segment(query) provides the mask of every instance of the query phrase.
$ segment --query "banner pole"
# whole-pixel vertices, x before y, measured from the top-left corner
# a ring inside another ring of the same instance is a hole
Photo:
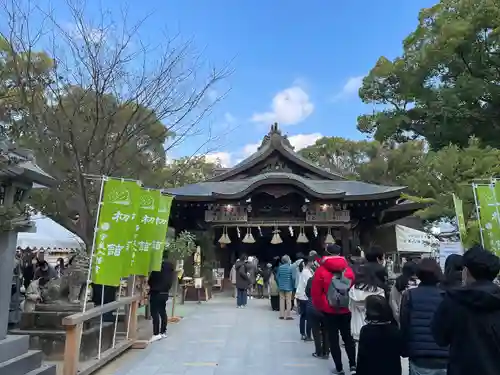
[[[101,176],[101,185],[99,195],[98,205],[97,209],[95,222],[94,227],[94,232],[89,262],[89,266],[87,274],[87,278],[85,288],[84,299],[82,309],[82,313],[86,312],[87,306],[88,295],[92,272],[94,252],[95,252],[95,245],[97,233],[98,226],[98,222],[101,208],[104,188],[104,182],[106,178],[105,176]],[[81,340],[83,333],[83,329],[80,332],[79,342]]]
[[[457,223],[459,230],[459,238],[462,245],[462,249],[464,252],[464,240],[462,237],[462,232],[460,229],[460,223],[458,215],[457,206],[457,201],[461,204],[462,214],[463,212],[463,203],[461,199],[457,197],[454,193],[452,193],[453,201],[455,209],[456,219],[457,217]],[[464,225],[465,223],[465,217],[464,219]]]
[[[495,210],[497,223],[500,228],[500,216],[499,207],[500,203],[498,201],[496,193],[496,179],[492,178],[491,181],[490,188],[492,192],[492,195],[494,199]],[[497,241],[493,240],[491,242],[491,247],[493,247],[494,248],[489,250],[493,252],[493,253],[497,253],[500,249],[497,249],[496,242]]]
[[[480,235],[481,243],[484,249],[484,244],[483,229],[481,223],[480,214],[480,210],[478,202],[477,194],[476,192],[477,184],[473,183],[472,186],[476,212],[478,224],[479,226]]]
[[[101,314],[100,319],[99,335],[98,342],[98,360],[102,359],[101,358],[102,344],[102,340],[103,320],[103,314]],[[104,293],[105,285],[102,285],[101,300],[101,308],[104,304]]]
[[[131,313],[130,315],[131,310],[129,306],[129,309],[127,325],[126,339],[128,340],[129,338],[130,327],[131,317]],[[134,297],[135,293],[135,289],[136,275],[133,275],[133,278],[131,292],[131,296]]]
[[[98,227],[98,223],[102,202],[103,193],[104,189],[104,182],[106,178],[105,176],[101,176],[101,185],[100,189],[99,198],[94,228],[93,240],[91,250],[89,264],[89,270],[88,270],[86,286],[85,291],[85,298],[83,306],[82,312],[86,312],[87,302],[87,296],[92,272],[93,260],[95,249],[95,245],[97,234]]]
[[[114,331],[113,335],[112,348],[115,348],[116,344],[116,340],[117,330],[118,321],[119,313],[120,309],[117,309],[115,313],[115,318]],[[118,294],[117,301],[120,301],[121,298],[122,284],[120,279],[120,285],[118,289]]]

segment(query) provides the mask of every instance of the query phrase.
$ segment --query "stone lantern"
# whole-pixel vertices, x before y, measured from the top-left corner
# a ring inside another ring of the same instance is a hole
[[[27,373],[41,367],[42,353],[34,352],[28,352],[29,344],[29,337],[7,335],[13,273],[15,262],[15,254],[18,232],[35,230],[35,226],[28,215],[21,215],[10,221],[11,226],[0,228],[0,369],[10,372]],[[56,181],[36,164],[32,151],[15,148],[3,139],[0,143],[0,207],[8,210],[24,203],[31,189],[47,187],[54,185]],[[55,373],[53,367],[41,368],[41,373],[49,375]]]

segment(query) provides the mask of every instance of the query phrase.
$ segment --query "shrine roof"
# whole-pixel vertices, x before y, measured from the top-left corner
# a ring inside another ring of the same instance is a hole
[[[341,172],[327,170],[316,165],[311,161],[296,153],[287,136],[282,134],[277,124],[273,124],[268,134],[264,136],[260,146],[258,147],[257,151],[239,163],[235,167],[219,170],[221,172],[207,181],[225,181],[229,179],[234,179],[235,176],[243,175],[254,166],[264,161],[274,153],[278,153],[288,162],[299,166],[312,175],[322,179],[331,180],[346,180]]]
[[[0,179],[11,179],[34,184],[34,185],[46,187],[54,185],[56,180],[37,165],[33,152],[29,150],[15,147],[9,144],[5,141],[0,141],[0,154],[6,165],[0,169]]]
[[[200,201],[204,200],[209,201],[220,199],[240,199],[248,195],[255,189],[263,186],[285,184],[294,186],[304,191],[312,197],[320,199],[338,199],[347,201],[355,200],[397,198],[405,188],[400,186],[390,186],[376,185],[359,181],[345,180],[320,180],[305,178],[295,174],[283,172],[269,172],[243,179],[224,181],[216,181],[210,180],[177,188],[165,189],[163,193],[174,195],[179,200],[196,200]]]

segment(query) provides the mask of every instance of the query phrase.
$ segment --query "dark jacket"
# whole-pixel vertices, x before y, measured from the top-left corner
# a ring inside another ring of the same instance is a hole
[[[261,272],[262,278],[263,276],[264,283],[268,284],[272,271],[272,269],[266,266]]]
[[[152,271],[149,276],[148,283],[150,290],[150,294],[159,293],[168,294],[172,286],[174,278],[174,268],[172,263],[168,261],[164,261],[160,271]]]
[[[489,375],[500,375],[500,287],[491,282],[483,281],[467,286],[446,291],[444,299],[435,314],[432,323],[432,332],[437,343],[442,346],[450,346],[450,355],[447,375],[468,375],[472,374]]]
[[[405,291],[402,298],[400,314],[400,326],[402,338],[404,345],[403,352],[403,356],[408,357],[418,366],[426,368],[446,368],[446,364],[449,356],[448,348],[440,347],[434,340],[430,326],[435,312],[442,301],[442,291],[436,286],[429,286],[420,284],[418,287]]]
[[[360,335],[358,346],[357,369],[357,375],[372,375],[377,374],[384,375],[401,375],[402,371],[400,355],[401,355],[401,336],[397,324],[383,324],[369,323],[362,327]]]
[[[247,272],[247,265],[246,263],[241,261],[237,261],[235,264],[236,280],[236,288],[241,289],[247,289],[250,285],[250,280]]]

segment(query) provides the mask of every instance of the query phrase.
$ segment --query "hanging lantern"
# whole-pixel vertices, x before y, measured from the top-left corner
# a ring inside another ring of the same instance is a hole
[[[218,242],[221,244],[230,244],[231,242],[231,241],[227,233],[227,227],[223,227],[223,231],[221,236]]]
[[[294,231],[292,227],[290,226],[288,227],[290,235],[292,238],[294,235]]]
[[[313,229],[313,233],[315,238],[316,237],[317,239],[318,235],[318,230],[316,226],[314,224]]]
[[[247,232],[243,240],[241,241],[244,243],[252,244],[256,242],[251,231],[251,229],[249,226],[247,229]]]
[[[299,234],[296,242],[299,243],[308,243],[309,241],[306,235],[305,234],[304,227],[302,227],[300,228],[300,232]]]
[[[274,227],[276,228],[273,231],[273,235],[271,240],[271,244],[281,244],[283,242],[279,234],[280,230],[279,231],[278,227]]]
[[[328,231],[324,242],[326,243],[324,244],[334,244],[335,242],[335,240],[331,233],[331,228],[328,228]]]

